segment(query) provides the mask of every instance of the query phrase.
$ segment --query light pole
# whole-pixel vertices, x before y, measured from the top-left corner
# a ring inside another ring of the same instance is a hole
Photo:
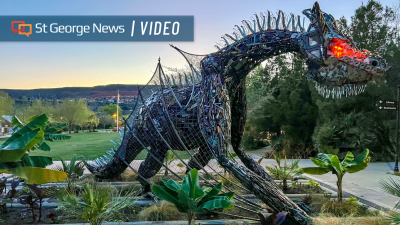
[[[399,158],[399,115],[400,110],[399,109],[400,91],[400,84],[397,88],[397,104],[396,102],[397,110],[397,119],[396,136],[396,150],[395,161],[395,165],[394,172],[399,172],[399,166],[398,168]]]

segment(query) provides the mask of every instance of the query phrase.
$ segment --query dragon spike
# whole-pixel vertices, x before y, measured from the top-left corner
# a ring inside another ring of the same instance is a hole
[[[295,18],[293,13],[291,13],[292,28],[292,31],[296,31],[295,28]]]
[[[255,31],[253,30],[248,22],[248,21],[245,20],[241,21],[245,24],[250,31],[251,33],[255,33]]]
[[[291,26],[289,25],[291,25],[292,17],[291,15],[289,18],[289,20],[286,26],[286,27],[290,29]],[[293,28],[292,27],[292,29],[293,29]]]
[[[236,39],[230,35],[228,34],[224,35],[229,38],[235,42],[238,40]]]
[[[238,36],[236,32],[233,33],[237,41],[238,40],[239,40]]]
[[[227,47],[228,46],[230,45],[226,38],[225,37],[221,37],[225,42]]]
[[[278,14],[278,16],[275,20],[276,31],[277,30],[279,29],[279,23],[281,14],[279,13],[281,12],[279,9]]]
[[[253,23],[254,31],[255,31],[257,30],[256,26],[256,22],[253,18]],[[256,32],[253,32],[253,34],[254,33]]]
[[[282,15],[282,21],[283,29],[286,30],[287,28],[286,24],[285,23],[285,17],[284,13],[280,10],[279,11]]]
[[[176,83],[175,78],[174,77],[170,77],[172,78],[173,85],[176,86],[177,86]],[[216,45],[218,48],[220,48],[218,46]],[[220,50],[221,49],[219,49],[219,50]]]
[[[256,19],[259,30],[263,30],[261,29],[263,28],[259,20],[259,18],[257,14],[255,14]]]
[[[303,19],[302,30],[300,31],[304,32],[305,31],[304,26],[305,28],[305,18],[303,16]]]
[[[190,83],[188,79],[186,74],[184,74],[185,78],[185,85],[188,86],[190,85]]]
[[[270,11],[268,11],[268,15],[267,22],[268,30],[270,30],[272,26],[271,23],[271,15]]]
[[[264,14],[260,13],[260,16],[262,16],[262,30],[265,30],[266,20],[266,16],[265,18]]]
[[[183,75],[179,74],[179,87],[180,87],[184,86],[182,84],[182,76]]]
[[[234,25],[236,26],[243,37],[243,38],[247,36],[245,33],[245,32],[244,28],[242,31],[241,27],[243,28],[243,26],[240,27],[238,25]]]

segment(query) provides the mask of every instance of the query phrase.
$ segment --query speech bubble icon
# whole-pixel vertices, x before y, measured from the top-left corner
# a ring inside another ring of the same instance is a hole
[[[11,29],[14,33],[15,34],[20,31],[24,31],[25,31],[25,27],[23,27],[23,30],[20,29],[20,26],[18,30],[14,29],[14,24],[17,23],[21,24],[25,24],[25,21],[12,21],[11,24]]]
[[[24,30],[27,26],[31,29],[27,32],[25,32],[19,31],[20,36],[21,35],[26,35],[28,38],[31,33],[32,35],[32,24],[19,24],[18,27],[20,31],[22,26],[23,28],[24,26]]]

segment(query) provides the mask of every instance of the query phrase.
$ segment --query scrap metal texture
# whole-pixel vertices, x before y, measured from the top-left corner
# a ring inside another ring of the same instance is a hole
[[[277,55],[293,52],[306,59],[308,70],[307,76],[316,83],[316,87],[319,93],[327,97],[339,98],[358,94],[364,91],[366,83],[384,78],[389,68],[384,60],[377,55],[364,50],[358,50],[352,40],[340,32],[332,15],[322,12],[316,2],[312,9],[303,10],[303,14],[311,20],[307,32],[299,17],[289,16],[280,11],[275,16],[270,12],[254,15],[251,21],[243,21],[242,26],[236,26],[233,34],[228,34],[222,37],[223,43],[217,45],[218,51],[207,55],[193,55],[173,46],[187,61],[191,72],[165,74],[159,60],[155,73],[148,84],[138,90],[138,100],[130,115],[126,120],[126,126],[120,143],[115,143],[115,147],[104,156],[87,163],[88,169],[98,177],[106,179],[116,177],[128,167],[137,174],[145,192],[150,192],[151,178],[161,171],[180,180],[185,173],[194,167],[199,170],[202,181],[212,187],[221,179],[226,180],[231,185],[225,185],[223,191],[230,191],[233,186],[255,195],[273,211],[283,213],[287,216],[283,224],[313,224],[311,220],[304,211],[284,195],[265,170],[239,147],[243,133],[246,119],[246,98],[245,79],[248,73],[264,60]],[[262,207],[239,195],[235,195],[236,207],[254,213],[260,211]],[[145,156],[145,160],[135,160],[139,155]],[[175,159],[168,162],[169,154],[173,154]]]

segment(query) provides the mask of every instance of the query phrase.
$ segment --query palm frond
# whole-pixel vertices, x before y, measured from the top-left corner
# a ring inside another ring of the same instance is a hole
[[[382,180],[379,182],[380,186],[385,192],[395,196],[400,197],[400,182],[396,182],[393,178],[389,177],[388,178],[389,182]]]

